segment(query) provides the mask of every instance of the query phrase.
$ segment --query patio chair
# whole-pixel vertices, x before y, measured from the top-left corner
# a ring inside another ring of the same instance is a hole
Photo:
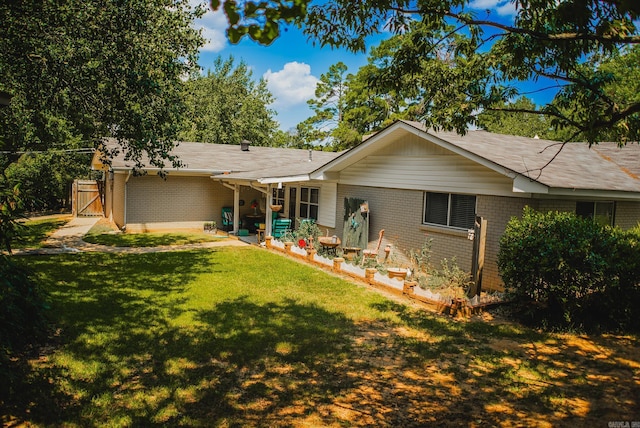
[[[277,218],[273,220],[272,229],[272,236],[275,238],[280,238],[286,231],[290,230],[291,226],[291,219],[285,219]]]
[[[362,252],[362,264],[364,265],[365,261],[368,259],[372,259],[377,260],[377,256],[380,248],[384,233],[384,229],[381,229],[379,233],[379,238],[376,245],[375,249],[364,249]]]
[[[222,223],[223,229],[224,231],[228,231],[232,230],[234,226],[233,221],[233,208],[231,207],[223,207],[222,210]]]

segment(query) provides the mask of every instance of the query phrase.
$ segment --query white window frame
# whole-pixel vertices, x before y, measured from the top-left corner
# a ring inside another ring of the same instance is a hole
[[[311,210],[311,206],[316,206],[316,218],[313,219],[317,221],[320,213],[320,187],[300,186],[298,190],[298,214],[302,219],[303,217],[301,213],[302,211],[301,209],[303,205],[307,205],[307,214],[309,214]],[[318,192],[318,197],[316,198],[316,202],[311,202],[311,195],[314,190]],[[307,201],[302,201],[303,189],[307,189],[308,199]],[[307,216],[303,218],[309,218],[311,218]]]

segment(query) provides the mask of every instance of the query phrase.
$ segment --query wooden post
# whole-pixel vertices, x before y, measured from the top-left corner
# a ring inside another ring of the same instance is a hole
[[[482,276],[484,265],[486,238],[487,220],[477,215],[474,224],[473,254],[472,255],[472,276],[473,286],[469,294],[469,298],[481,294]]]
[[[77,217],[78,211],[77,213],[78,196],[77,194],[78,180],[74,180],[72,187],[72,209],[73,217]]]
[[[345,260],[346,259],[339,257],[337,257],[333,259],[333,271],[337,273],[339,273],[341,270],[341,265]]]
[[[414,289],[417,285],[416,281],[409,280],[405,280],[403,286],[403,294],[410,295],[414,294]]]
[[[365,271],[365,276],[366,280],[370,283],[373,283],[374,279],[374,276],[377,271],[377,269],[375,268],[366,268]]]
[[[318,250],[312,249],[307,249],[307,257],[308,261],[313,262],[314,260],[315,255],[317,251]]]

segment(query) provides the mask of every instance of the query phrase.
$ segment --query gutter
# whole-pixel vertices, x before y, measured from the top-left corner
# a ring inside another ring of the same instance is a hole
[[[311,179],[309,174],[304,174],[302,175],[293,176],[277,177],[271,177],[258,179],[258,182],[262,184],[271,184],[284,183],[304,181],[310,181]]]

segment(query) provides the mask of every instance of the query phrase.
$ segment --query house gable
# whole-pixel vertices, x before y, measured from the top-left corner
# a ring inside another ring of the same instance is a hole
[[[332,180],[340,183],[391,188],[423,189],[502,196],[526,197],[601,198],[617,200],[640,200],[640,171],[635,160],[640,159],[640,148],[636,143],[619,150],[614,143],[603,143],[592,149],[585,143],[562,144],[557,142],[470,130],[464,137],[452,132],[434,132],[415,122],[398,121],[316,170],[309,176],[313,179]]]
[[[417,190],[430,190],[444,192],[501,195],[507,196],[513,194],[513,180],[506,175],[497,172],[479,163],[464,157],[432,141],[410,132],[398,133],[391,143],[381,144],[379,150],[371,153],[340,171],[339,184],[360,185],[387,188],[397,188]]]

